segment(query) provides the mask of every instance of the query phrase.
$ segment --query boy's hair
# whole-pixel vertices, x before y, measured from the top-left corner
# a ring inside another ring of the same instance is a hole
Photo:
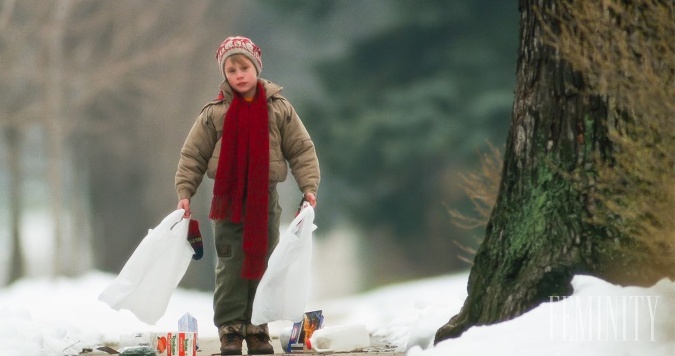
[[[232,60],[233,63],[243,65],[247,64],[251,65],[255,67],[255,65],[248,57],[243,54],[239,53],[236,53],[226,58],[224,63],[222,64],[224,65],[228,58]]]

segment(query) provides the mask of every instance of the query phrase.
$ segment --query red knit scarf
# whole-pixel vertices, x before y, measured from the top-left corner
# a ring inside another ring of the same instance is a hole
[[[243,248],[245,255],[242,271],[242,277],[248,279],[260,279],[265,271],[268,240],[269,139],[268,114],[265,89],[259,81],[253,102],[247,102],[236,92],[224,119],[221,149],[215,178],[214,193],[209,219],[218,220],[228,219],[234,223],[241,223],[243,218],[244,229],[243,234]]]

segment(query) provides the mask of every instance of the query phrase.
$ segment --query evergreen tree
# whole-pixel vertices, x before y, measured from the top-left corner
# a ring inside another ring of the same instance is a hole
[[[447,251],[454,249],[453,240],[470,241],[471,235],[452,226],[444,206],[468,205],[468,201],[461,193],[457,174],[473,164],[477,154],[488,141],[501,145],[502,135],[508,125],[508,113],[512,104],[513,70],[515,66],[517,13],[515,5],[502,1],[402,1],[387,1],[394,15],[390,25],[382,30],[357,39],[349,45],[346,53],[319,65],[318,70],[330,101],[311,108],[305,116],[318,148],[325,178],[322,191],[333,195],[321,199],[335,202],[354,221],[367,229],[373,252],[381,248],[381,241],[392,238],[407,258],[415,261],[424,273],[439,273],[462,266],[458,259],[447,260]],[[411,268],[402,262],[403,269]]]

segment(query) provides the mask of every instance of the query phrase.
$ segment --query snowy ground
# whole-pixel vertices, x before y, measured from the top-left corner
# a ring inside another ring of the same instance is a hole
[[[590,277],[577,276],[574,281],[575,295],[557,303],[546,303],[523,316],[497,325],[471,328],[460,338],[431,346],[435,331],[460,309],[466,294],[467,273],[386,287],[363,294],[332,300],[311,302],[307,310],[323,309],[326,325],[365,323],[372,334],[383,337],[411,356],[466,355],[675,355],[675,282],[663,280],[651,288],[621,288]],[[113,279],[114,275],[92,272],[76,279],[36,279],[22,280],[0,291],[0,356],[76,355],[82,348],[119,340],[121,334],[139,331],[161,331],[176,330],[177,320],[187,311],[198,319],[200,337],[216,337],[216,330],[211,325],[211,294],[180,289],[175,292],[164,317],[154,326],[144,324],[128,311],[114,311],[98,300],[98,295]],[[290,322],[278,322],[271,325],[271,333],[276,334],[290,326]]]

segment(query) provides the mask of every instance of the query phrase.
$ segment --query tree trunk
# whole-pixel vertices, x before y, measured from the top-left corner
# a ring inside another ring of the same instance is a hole
[[[5,138],[7,143],[8,167],[10,178],[9,188],[10,194],[9,208],[10,210],[10,229],[12,244],[9,267],[8,284],[20,279],[24,275],[25,267],[25,263],[21,246],[21,236],[20,229],[22,205],[21,202],[21,187],[20,148],[20,130],[11,125],[5,129]]]
[[[54,222],[54,267],[53,274],[58,275],[65,271],[65,264],[70,261],[64,261],[63,254],[69,247],[65,246],[64,235],[64,221],[63,217],[67,212],[65,201],[64,168],[66,164],[65,143],[67,134],[63,129],[66,120],[64,106],[64,75],[65,65],[64,40],[70,6],[70,1],[65,0],[56,3],[48,38],[48,53],[46,66],[48,78],[46,82],[47,97],[45,109],[48,147],[50,157],[48,179],[50,188],[52,215]]]
[[[640,246],[627,246],[630,242],[615,235],[607,228],[588,222],[593,207],[594,171],[597,156],[607,159],[612,150],[608,135],[608,125],[617,121],[607,98],[589,94],[581,75],[573,71],[569,64],[559,59],[552,47],[546,44],[544,24],[555,32],[558,20],[566,21],[555,2],[543,0],[521,0],[518,7],[521,13],[520,42],[517,69],[517,79],[511,125],[507,142],[499,194],[486,229],[485,237],[476,254],[468,283],[468,296],[460,312],[436,332],[435,343],[458,336],[472,326],[491,324],[517,317],[554,296],[570,295],[573,290],[570,282],[575,274],[591,274],[613,283],[645,285],[655,282],[660,276],[639,253],[627,255],[626,251],[640,252]]]

